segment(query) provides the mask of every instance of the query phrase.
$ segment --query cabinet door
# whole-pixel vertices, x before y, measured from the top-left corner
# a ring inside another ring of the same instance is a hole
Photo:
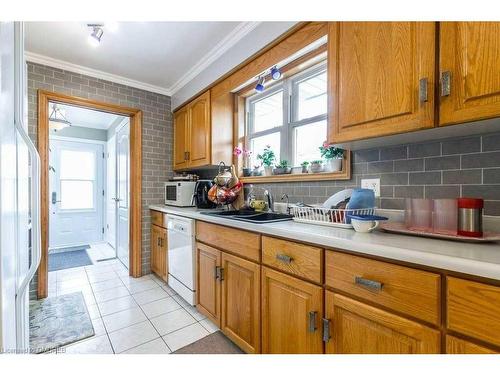
[[[166,281],[168,276],[168,252],[167,254],[168,245],[167,230],[164,228],[160,228],[159,233],[160,239],[159,260],[159,264],[158,268],[159,272],[159,276]]]
[[[473,343],[447,334],[446,339],[446,353],[449,354],[498,354],[499,352]]]
[[[151,271],[161,277],[161,259],[160,261],[161,253],[161,248],[162,228],[155,225],[151,225]]]
[[[441,22],[440,27],[440,69],[441,79],[448,71],[450,75],[449,92],[441,92],[440,103],[440,125],[445,125],[500,116],[500,22]],[[445,88],[442,81],[441,91]]]
[[[335,143],[400,133],[434,127],[435,39],[436,24],[432,22],[331,22],[329,26],[328,41],[329,141]]]
[[[197,306],[198,310],[209,318],[220,328],[220,298],[221,294],[220,289],[220,283],[218,279],[218,269],[221,265],[221,252],[218,250],[203,244],[197,243],[196,255],[197,269]]]
[[[440,352],[440,332],[423,325],[343,296],[327,291],[325,296],[326,304],[326,318],[330,323],[330,337],[326,344],[326,352],[332,354],[428,354]]]
[[[226,253],[222,253],[222,279],[222,297],[221,328],[225,335],[227,336],[240,347],[248,353],[260,353],[260,265]]]
[[[189,114],[188,109],[189,108],[185,107],[175,112],[174,117],[174,164],[173,166],[174,170],[181,169],[188,167],[188,163],[189,121]]]
[[[324,352],[320,326],[323,314],[322,288],[318,286],[272,270],[262,266],[262,353],[285,354],[301,353],[306,354],[315,354]]]
[[[211,132],[210,95],[210,91],[208,91],[189,104],[189,118],[190,122],[189,141],[189,168],[202,166],[210,164],[211,136]]]

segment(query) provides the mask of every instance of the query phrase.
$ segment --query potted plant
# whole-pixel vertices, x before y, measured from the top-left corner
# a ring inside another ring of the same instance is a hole
[[[311,162],[311,164],[310,169],[312,173],[318,173],[323,172],[323,160],[315,160]]]
[[[262,174],[261,165],[255,165],[253,170],[251,174],[253,176],[261,176]]]
[[[342,170],[342,160],[344,156],[344,150],[340,148],[336,147],[332,144],[329,144],[325,141],[322,146],[319,147],[320,152],[322,157],[326,160],[326,167],[329,172],[334,172]]]
[[[302,174],[302,166],[295,166],[291,168],[291,174]]]
[[[291,169],[292,168],[288,167],[288,161],[286,160],[282,160],[273,170],[273,174],[276,175],[288,174],[291,173]]]
[[[262,164],[264,167],[264,172],[266,176],[268,176],[272,175],[272,168],[276,160],[276,157],[274,151],[272,150],[270,145],[266,145],[265,149],[264,149],[262,154],[258,154],[257,157],[258,160],[261,160]]]
[[[248,166],[250,157],[252,153],[251,151],[244,148],[236,147],[235,146],[233,153],[234,155],[238,157],[241,155],[243,158],[243,165],[242,172],[244,177],[247,177],[252,175],[252,169]]]
[[[301,163],[302,173],[308,173],[308,167],[310,163],[307,161],[305,161]]]

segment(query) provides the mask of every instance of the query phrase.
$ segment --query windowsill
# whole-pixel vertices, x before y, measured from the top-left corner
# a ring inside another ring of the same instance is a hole
[[[244,183],[268,183],[277,182],[312,181],[335,180],[348,180],[352,177],[349,172],[342,170],[343,171],[333,172],[310,173],[292,174],[288,174],[265,176],[253,176],[245,177],[239,176],[240,180]]]

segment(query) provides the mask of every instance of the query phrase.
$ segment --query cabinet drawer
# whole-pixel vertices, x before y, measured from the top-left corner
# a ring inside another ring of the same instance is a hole
[[[491,343],[500,346],[500,287],[485,284],[452,277],[447,277],[447,328]]]
[[[438,325],[440,321],[440,276],[437,274],[351,255],[330,251],[326,251],[326,285],[359,297],[402,313],[407,314],[431,323]]]
[[[196,223],[196,239],[209,245],[249,259],[258,262],[260,261],[260,235],[258,234],[209,223],[198,221]]]
[[[165,213],[158,211],[152,210],[150,211],[151,217],[151,224],[166,228],[166,222],[167,222]]]
[[[264,236],[262,238],[262,262],[267,265],[271,266],[292,274],[308,279],[317,283],[321,283],[322,267],[321,268],[322,253],[323,249],[315,247]]]

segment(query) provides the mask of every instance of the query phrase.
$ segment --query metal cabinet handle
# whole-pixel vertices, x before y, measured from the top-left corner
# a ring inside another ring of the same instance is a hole
[[[328,342],[330,339],[330,320],[328,319],[323,318],[322,320],[323,322],[323,326],[322,339],[324,342]]]
[[[224,279],[224,268],[220,267],[219,270],[219,275],[220,281],[223,281]]]
[[[441,96],[449,96],[451,92],[451,72],[449,71],[443,71],[441,74]]]
[[[419,98],[421,103],[428,102],[428,78],[423,78],[419,80]]]
[[[285,254],[279,254],[279,252],[276,256],[276,259],[282,262],[289,264],[293,261],[293,258]]]
[[[215,278],[216,280],[220,278],[220,268],[219,266],[215,266]]]
[[[315,332],[317,328],[316,325],[317,311],[310,311],[309,314],[309,326],[308,328],[309,332]]]
[[[383,283],[376,281],[370,280],[356,275],[355,280],[355,284],[366,288],[375,291],[381,291],[383,286]]]

